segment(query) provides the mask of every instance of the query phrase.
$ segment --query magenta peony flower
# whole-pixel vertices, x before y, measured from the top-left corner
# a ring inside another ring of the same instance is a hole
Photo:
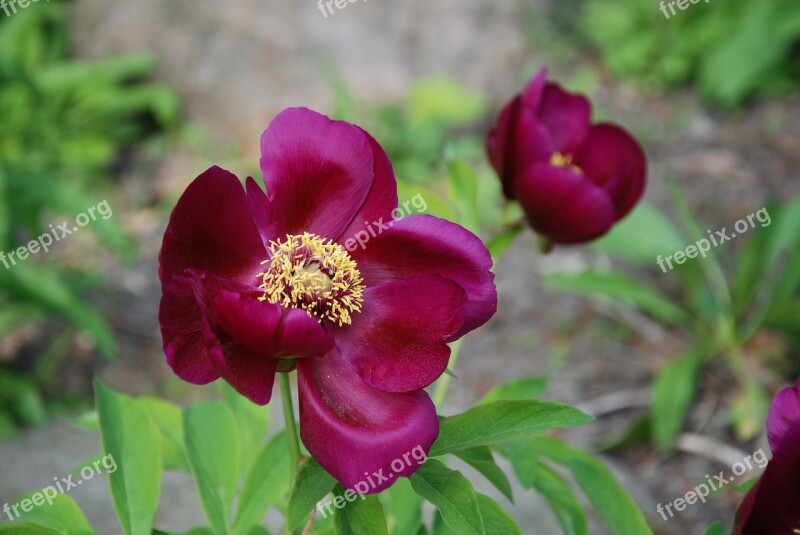
[[[767,425],[769,439],[773,457],[758,482],[750,491],[738,510],[733,535],[791,535],[800,533],[800,383],[794,388],[787,388],[780,392],[773,401]]]
[[[447,344],[485,323],[496,312],[496,295],[489,252],[475,235],[455,224],[428,215],[398,217],[396,184],[390,160],[375,140],[360,128],[304,109],[288,109],[278,115],[262,136],[261,165],[268,194],[250,177],[244,189],[235,175],[214,166],[191,183],[171,214],[160,254],[160,276],[163,292],[159,318],[168,362],[179,378],[198,385],[222,378],[255,403],[268,404],[276,372],[298,371],[301,438],[312,456],[347,488],[382,470],[385,478],[369,490],[375,493],[393,484],[394,475],[409,476],[419,463],[406,463],[403,471],[390,470],[391,463],[421,446],[426,453],[439,433],[435,407],[424,389],[446,370],[450,354]],[[369,226],[373,234],[361,248],[352,237]]]
[[[643,194],[646,178],[646,159],[642,149],[632,136],[621,127],[607,123],[590,124],[591,104],[584,96],[566,92],[557,84],[547,81],[547,71],[542,69],[521,94],[515,97],[503,110],[496,125],[487,136],[487,150],[491,163],[501,179],[505,196],[520,201],[532,228],[553,243],[570,244],[590,241],[604,234],[618,221],[627,215]]]

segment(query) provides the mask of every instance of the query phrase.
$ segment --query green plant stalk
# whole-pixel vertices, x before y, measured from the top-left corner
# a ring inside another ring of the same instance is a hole
[[[293,404],[289,373],[279,373],[282,398],[283,412],[290,453],[292,461],[290,469],[290,475],[292,486],[296,476],[301,456],[298,434],[294,414]]]
[[[699,263],[704,274],[717,304],[720,310],[730,310],[732,303],[732,298],[726,280],[725,274],[714,253],[708,255],[707,261]],[[669,193],[674,203],[686,231],[691,234],[690,239],[702,239],[704,235],[697,220],[693,215],[686,200],[673,177],[666,177],[665,181]]]
[[[443,403],[444,403],[452,376],[446,373],[439,380],[436,385],[433,396],[433,400],[437,410],[441,409]],[[451,374],[457,363],[461,346],[461,339],[452,344],[451,349],[451,355],[448,368],[451,372]]]

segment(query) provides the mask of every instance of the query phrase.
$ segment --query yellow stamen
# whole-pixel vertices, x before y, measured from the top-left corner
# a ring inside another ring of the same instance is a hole
[[[269,265],[265,272],[258,275],[263,278],[260,287],[265,293],[258,300],[293,308],[302,308],[311,316],[316,316],[319,322],[326,319],[340,326],[351,323],[353,313],[362,311],[364,285],[356,263],[342,246],[307,232],[301,235],[287,235],[285,241],[271,241],[269,249],[270,259],[264,261],[261,265]]]
[[[568,169],[579,174],[583,174],[582,170],[578,167],[572,164],[573,158],[573,154],[566,154],[559,152],[554,152],[551,158],[550,163],[555,166]]]

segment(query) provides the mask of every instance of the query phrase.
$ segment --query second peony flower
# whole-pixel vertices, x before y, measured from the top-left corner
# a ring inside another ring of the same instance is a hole
[[[550,244],[575,244],[591,241],[608,232],[614,224],[626,216],[640,199],[645,189],[647,168],[645,154],[636,140],[622,127],[609,123],[591,123],[591,105],[586,97],[565,91],[560,85],[547,81],[547,70],[542,70],[532,79],[523,92],[506,105],[487,139],[487,151],[492,165],[501,179],[505,197],[519,201],[532,228]]]
[[[421,448],[427,453],[438,434],[438,414],[425,388],[446,370],[450,355],[448,344],[488,321],[496,311],[497,297],[489,252],[475,235],[455,224],[425,214],[398,218],[397,188],[390,160],[375,140],[359,127],[301,108],[285,110],[275,118],[261,138],[261,164],[266,192],[251,177],[244,188],[236,176],[215,166],[194,180],[173,209],[160,252],[160,277],[163,293],[159,316],[167,361],[180,378],[198,385],[222,378],[255,403],[269,403],[276,373],[298,370],[301,439],[313,457],[347,489],[374,472],[409,476],[419,465],[413,462],[400,473],[390,468],[393,461]],[[352,238],[368,226],[373,230],[370,240],[361,247]],[[387,478],[369,490],[377,493],[397,480]]]

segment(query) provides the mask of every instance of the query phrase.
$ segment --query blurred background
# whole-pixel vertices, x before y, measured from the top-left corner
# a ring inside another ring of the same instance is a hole
[[[101,450],[97,435],[80,429],[73,420],[92,408],[91,380],[95,375],[128,394],[158,396],[180,402],[219,395],[215,386],[196,388],[176,380],[164,362],[157,316],[160,296],[156,259],[169,212],[189,182],[213,163],[242,176],[258,176],[259,136],[276,113],[288,106],[305,106],[366,127],[391,154],[402,197],[422,193],[432,213],[458,221],[489,240],[514,218],[483,155],[483,138],[503,104],[542,66],[568,90],[584,92],[594,101],[594,118],[622,123],[640,140],[649,157],[648,210],[635,219],[640,234],[631,238],[631,226],[596,247],[559,248],[544,257],[532,232],[522,234],[495,268],[501,305],[490,325],[466,338],[445,413],[466,409],[494,384],[529,375],[548,379],[546,398],[574,404],[599,417],[596,423],[565,435],[576,444],[603,453],[660,533],[699,533],[715,519],[730,525],[741,495],[730,489],[664,523],[655,505],[671,501],[765,444],[763,410],[774,392],[798,379],[800,316],[792,261],[775,277],[786,297],[738,347],[747,372],[707,359],[692,372],[665,379],[659,373],[719,330],[696,329],[697,320],[670,321],[667,305],[630,293],[612,295],[557,277],[620,265],[678,309],[703,308],[703,291],[691,286],[694,274],[663,274],[650,252],[669,255],[695,240],[675,239],[672,227],[693,219],[704,229],[721,229],[767,205],[784,216],[779,251],[764,261],[774,227],[757,228],[714,251],[729,285],[756,274],[767,279],[781,252],[794,251],[800,154],[800,5],[796,0],[701,2],[666,18],[655,0],[356,1],[325,15],[313,1],[51,0],[0,14],[0,251],[10,252],[106,200],[112,212],[9,268],[0,264],[0,504],[47,485]],[[188,530],[203,518],[192,487],[174,473],[167,480],[158,524],[172,530]],[[105,486],[97,482],[73,493],[100,534],[119,534]],[[528,533],[557,533],[554,515],[533,492],[520,493],[512,510]],[[696,383],[698,395],[677,395],[677,408],[665,401],[684,383]],[[743,310],[761,294],[734,293]],[[741,382],[741,372],[753,377],[757,388]]]

